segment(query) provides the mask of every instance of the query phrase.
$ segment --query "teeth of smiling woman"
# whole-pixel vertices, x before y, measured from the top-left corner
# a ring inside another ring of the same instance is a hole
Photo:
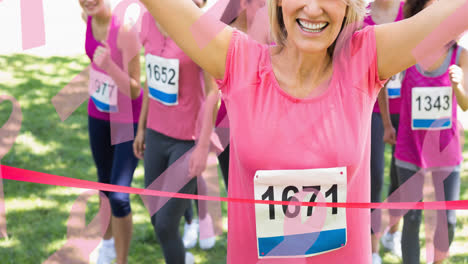
[[[318,23],[312,23],[305,21],[301,20],[297,20],[299,21],[299,23],[304,30],[311,32],[320,32],[327,24],[326,22]]]

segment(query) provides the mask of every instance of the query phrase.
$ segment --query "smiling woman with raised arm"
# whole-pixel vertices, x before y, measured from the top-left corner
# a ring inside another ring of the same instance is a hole
[[[210,21],[202,26],[197,22],[203,14],[190,0],[141,0],[153,16],[185,53],[218,80],[230,120],[230,197],[263,200],[288,200],[341,202],[369,202],[370,192],[369,162],[371,113],[378,94],[386,79],[416,63],[412,52],[438,25],[463,5],[466,0],[441,0],[410,19],[358,30],[366,11],[366,0],[272,0],[268,1],[271,29],[276,46],[262,45],[250,39],[246,35],[227,26],[201,49],[194,36],[214,32],[205,28],[217,22]],[[231,202],[228,209],[228,263],[268,263],[371,263],[371,245],[368,233],[370,226],[369,210],[356,209],[299,207],[282,205],[250,204]]]

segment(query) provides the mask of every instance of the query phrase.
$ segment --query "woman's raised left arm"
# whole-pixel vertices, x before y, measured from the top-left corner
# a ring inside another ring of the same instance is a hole
[[[420,62],[415,56],[416,54],[424,56],[438,51],[451,41],[468,29],[468,20],[464,19],[456,19],[455,14],[468,13],[468,0],[439,0],[412,17],[401,21],[375,26],[379,75],[380,79],[386,79]],[[441,29],[442,25],[449,25]]]

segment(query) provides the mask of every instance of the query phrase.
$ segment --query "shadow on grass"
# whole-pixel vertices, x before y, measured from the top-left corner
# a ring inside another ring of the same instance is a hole
[[[87,124],[87,102],[80,106],[65,122],[61,121],[51,102],[52,98],[90,63],[85,55],[77,57],[54,57],[44,58],[21,54],[0,57],[0,94],[7,94],[12,96],[20,103],[23,116],[22,127],[14,145],[7,155],[0,162],[5,165],[69,177],[96,181],[96,171],[89,147]],[[66,243],[67,221],[70,216],[71,206],[80,193],[77,189],[3,180],[7,214],[7,227],[9,238],[0,241],[0,249],[1,263],[41,263]],[[128,263],[164,263],[162,251],[151,226],[148,213],[139,197],[132,194],[131,200],[134,219],[140,219],[134,223],[134,230]],[[191,250],[200,263],[226,263],[226,233],[219,240],[214,249],[206,252],[197,248]],[[96,195],[87,203],[86,218],[88,224],[98,211],[99,202]],[[13,105],[6,100],[0,104],[0,126],[8,119]],[[133,187],[142,188],[144,183],[142,173],[134,177]],[[142,171],[140,162],[138,171]],[[222,206],[226,213],[226,204]]]

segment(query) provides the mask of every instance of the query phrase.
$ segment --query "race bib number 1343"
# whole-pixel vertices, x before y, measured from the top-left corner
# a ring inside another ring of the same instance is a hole
[[[346,208],[338,208],[289,205],[255,204],[255,211],[258,254],[258,258],[307,257],[325,253],[343,247],[346,243]],[[346,167],[334,168],[302,170],[281,170],[257,171],[254,180],[255,200],[276,201],[321,202],[346,203],[346,188],[347,184]]]
[[[414,87],[412,90],[412,130],[434,130],[447,129],[452,127],[452,87]]]

